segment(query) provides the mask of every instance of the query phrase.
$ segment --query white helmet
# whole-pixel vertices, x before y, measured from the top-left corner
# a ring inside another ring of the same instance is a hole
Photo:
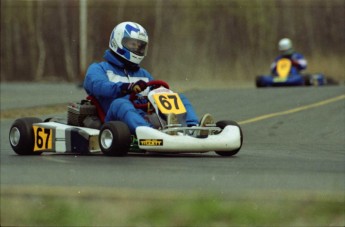
[[[133,22],[122,22],[116,26],[113,30],[111,34],[109,43],[109,47],[114,53],[130,62],[135,64],[139,64],[143,60],[147,53],[148,43],[148,36],[146,30],[142,26],[137,23]]]
[[[292,49],[292,43],[290,39],[288,38],[284,38],[280,40],[278,46],[278,47],[280,51],[287,51],[291,49]]]

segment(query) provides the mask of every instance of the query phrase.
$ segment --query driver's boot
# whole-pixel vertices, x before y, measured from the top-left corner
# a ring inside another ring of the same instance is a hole
[[[179,123],[178,119],[176,115],[172,113],[171,113],[167,115],[167,126],[168,128],[175,127],[178,125],[179,125]],[[172,132],[167,132],[167,134],[172,135],[177,135],[177,132],[175,131],[170,131]]]
[[[201,127],[205,127],[212,126],[215,124],[214,118],[210,115],[212,114],[206,113],[208,114],[203,115],[203,117],[201,118],[199,126]],[[200,138],[204,138],[208,136],[209,132],[209,130],[200,130],[199,135]]]

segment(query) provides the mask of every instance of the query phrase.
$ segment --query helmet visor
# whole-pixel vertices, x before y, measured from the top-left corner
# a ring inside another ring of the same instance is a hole
[[[124,37],[122,41],[122,45],[131,52],[132,52],[140,56],[144,56],[146,55],[147,47],[147,43],[143,41],[127,37]]]

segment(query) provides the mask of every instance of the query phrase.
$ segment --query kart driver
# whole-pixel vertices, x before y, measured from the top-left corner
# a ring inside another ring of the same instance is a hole
[[[290,39],[288,38],[284,38],[280,40],[278,44],[278,48],[281,54],[277,57],[271,65],[271,71],[272,75],[277,75],[277,63],[280,59],[285,58],[286,58],[290,59],[292,64],[290,74],[293,75],[299,74],[300,71],[305,70],[307,66],[307,62],[303,55],[299,53],[294,51],[292,43]]]
[[[97,99],[106,115],[105,120],[106,122],[115,120],[122,121],[127,124],[132,134],[135,134],[135,129],[139,126],[153,126],[145,120],[145,111],[135,108],[129,98],[129,94],[134,93],[138,95],[147,88],[147,82],[154,80],[150,73],[139,65],[146,55],[148,48],[148,36],[146,31],[142,26],[137,23],[131,22],[123,22],[115,26],[110,36],[109,47],[105,52],[104,57],[105,61],[91,64],[87,70],[84,82],[84,88],[89,95],[93,96]],[[198,118],[191,104],[185,96],[180,93],[180,97],[187,111],[186,118],[186,124],[189,126],[194,126],[199,124]],[[213,123],[213,118],[207,113],[202,119],[200,125]],[[169,115],[167,118],[167,124],[176,124],[177,117]]]

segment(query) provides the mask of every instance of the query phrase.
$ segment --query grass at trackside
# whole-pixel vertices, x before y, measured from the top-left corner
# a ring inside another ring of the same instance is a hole
[[[68,104],[66,103],[67,104],[62,104],[50,105],[38,107],[33,107],[21,108],[6,110],[2,110],[0,119],[14,119],[24,117],[37,117],[39,116],[51,114],[51,115],[56,114],[67,112],[67,108]]]
[[[244,194],[240,196],[219,196],[207,194],[171,193],[152,193],[128,192],[124,191],[114,193],[90,192],[84,194],[80,192],[72,196],[73,189],[65,190],[66,196],[62,196],[58,191],[55,196],[53,190],[49,193],[14,193],[4,190],[1,195],[1,226],[16,226],[21,225],[34,226],[152,226],[254,226],[345,226],[344,199],[341,195],[325,196],[321,194],[307,193],[298,196],[292,193],[272,196],[268,193],[262,194]]]

